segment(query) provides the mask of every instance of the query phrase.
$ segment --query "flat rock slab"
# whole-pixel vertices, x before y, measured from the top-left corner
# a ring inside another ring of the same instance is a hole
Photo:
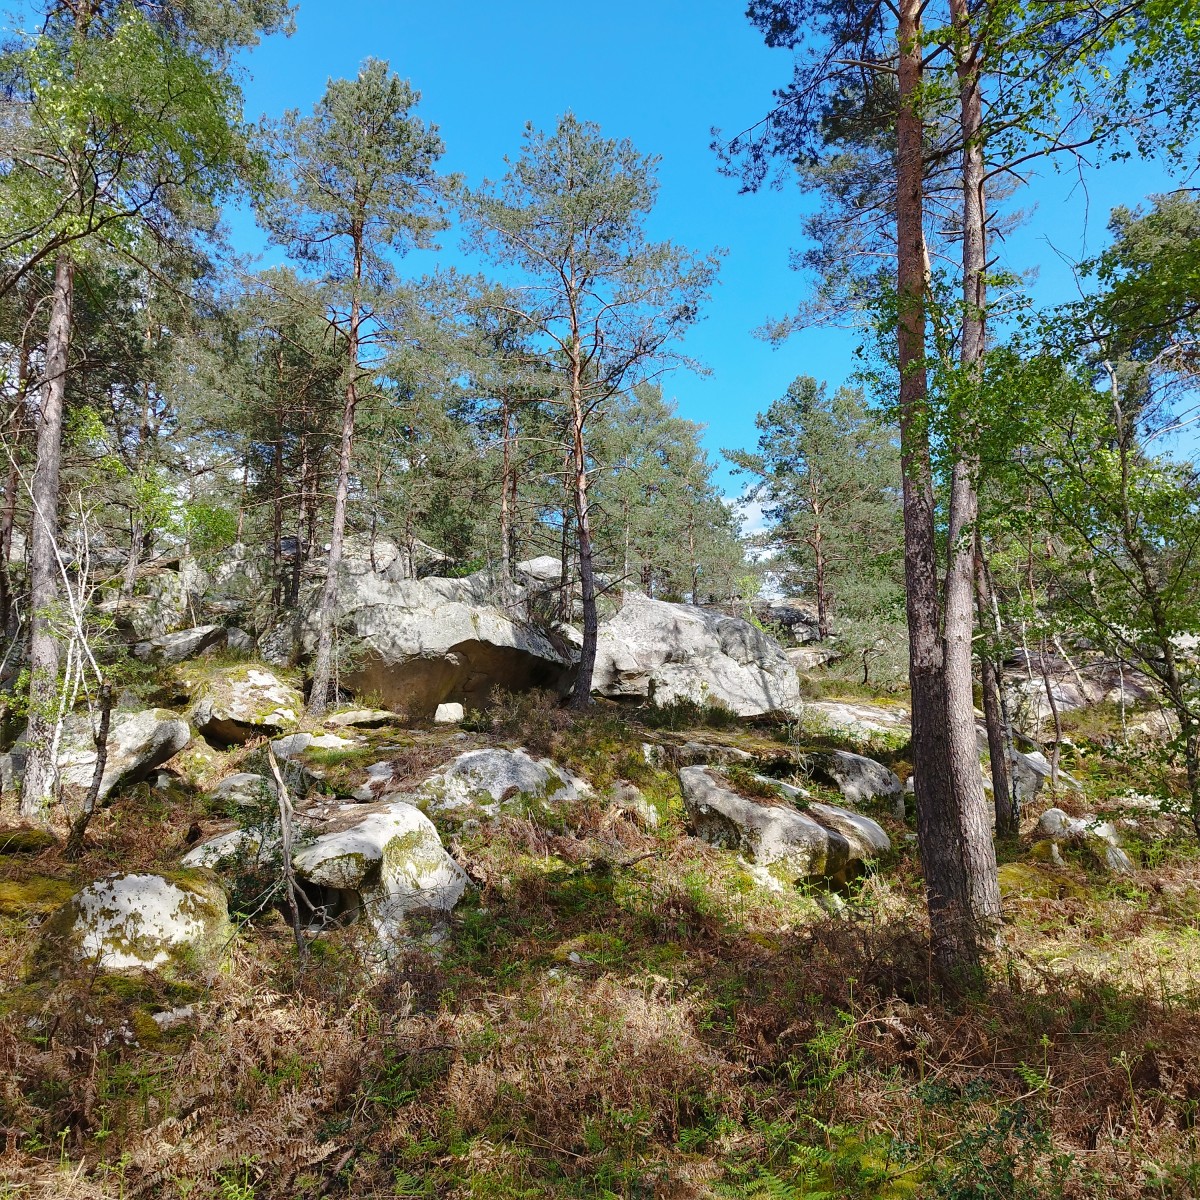
[[[805,700],[802,713],[817,715],[831,731],[842,731],[856,736],[885,735],[908,735],[911,725],[909,710],[901,705],[853,701],[825,700]]]
[[[554,803],[573,801],[591,793],[591,788],[584,780],[547,759],[535,759],[524,749],[485,748],[466,752],[432,775],[419,787],[416,797],[432,811],[438,812],[474,806],[485,816],[495,816],[505,807],[523,808],[532,805],[549,807]]]
[[[193,722],[204,735],[224,744],[243,744],[258,734],[277,735],[296,725],[303,710],[303,698],[297,690],[266,668],[257,664],[213,670],[198,681],[192,715]]]

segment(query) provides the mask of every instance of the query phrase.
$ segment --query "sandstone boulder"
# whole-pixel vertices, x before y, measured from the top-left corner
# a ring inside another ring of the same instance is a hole
[[[224,626],[212,624],[164,634],[136,643],[133,648],[133,655],[141,661],[167,664],[180,662],[226,644],[228,631]]]
[[[72,964],[109,972],[184,969],[212,961],[232,936],[225,895],[218,883],[204,871],[184,871],[168,875],[129,873],[93,881],[55,912],[45,924],[41,959],[52,972]]]
[[[117,786],[140,781],[187,746],[191,736],[188,724],[168,709],[154,709],[138,712],[116,712],[111,715],[105,766],[97,799],[102,802]],[[86,795],[91,785],[97,759],[91,719],[86,714],[72,714],[64,723],[58,758],[59,782],[78,799]],[[23,774],[26,753],[24,744],[19,742],[9,754],[0,757],[0,782],[5,790],[17,787]]]
[[[535,759],[524,749],[485,748],[466,752],[427,779],[417,791],[417,800],[431,811],[439,812],[472,807],[485,816],[495,816],[505,807],[524,809],[534,806],[549,807],[552,803],[576,800],[592,791],[586,782],[548,759]]]
[[[853,805],[876,800],[883,800],[903,812],[904,790],[900,779],[888,768],[868,757],[840,750],[811,754],[808,759],[813,777],[838,788],[844,798]]]
[[[595,692],[614,699],[649,700],[662,704],[678,699],[722,704],[741,716],[797,712],[800,706],[799,684],[795,669],[778,643],[748,622],[693,606],[655,600],[631,591],[619,613],[600,627],[594,685]]]
[[[403,936],[405,916],[417,910],[451,911],[469,883],[465,873],[445,851],[433,822],[413,805],[398,800],[370,805],[341,805],[324,825],[325,832],[293,854],[293,865],[313,905],[323,907],[329,916],[363,916],[369,921],[386,952],[395,947]]]
[[[264,667],[252,663],[207,672],[197,680],[191,717],[195,725],[207,737],[222,744],[242,744],[254,736],[279,734],[297,723],[303,710],[303,698],[297,690]]]
[[[375,693],[390,708],[414,718],[432,717],[441,703],[450,702],[483,709],[493,688],[517,691],[533,688],[563,689],[570,680],[574,660],[567,645],[525,620],[523,592],[514,586],[510,596],[503,599],[487,572],[459,578],[396,579],[356,560],[342,573],[337,618],[348,661],[340,677],[345,686],[358,693]],[[303,649],[310,652],[316,641],[311,623],[302,634]]]
[[[1041,815],[1032,835],[1037,841],[1047,841],[1054,845],[1069,844],[1088,851],[1101,866],[1116,874],[1132,873],[1133,864],[1120,844],[1116,829],[1109,823],[1093,815],[1076,818],[1057,808],[1051,808]]]
[[[207,798],[210,808],[229,811],[235,808],[255,807],[274,803],[278,791],[273,777],[252,772],[237,772],[222,779],[208,794]]]
[[[807,878],[842,880],[863,862],[889,849],[890,840],[878,824],[863,816],[835,806],[809,803],[804,811],[785,801],[773,803],[740,795],[708,768],[696,766],[681,769],[680,778],[685,808],[692,832],[711,844],[737,852],[780,884],[792,884]]]

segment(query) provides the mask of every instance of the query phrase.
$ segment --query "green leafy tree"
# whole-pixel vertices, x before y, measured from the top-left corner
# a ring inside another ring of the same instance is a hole
[[[42,33],[3,64],[22,98],[22,110],[0,185],[5,210],[14,214],[5,251],[9,268],[0,288],[10,286],[40,262],[53,258],[54,268],[32,479],[29,753],[20,802],[24,816],[42,818],[56,786],[53,756],[55,696],[58,684],[58,646],[51,619],[59,588],[58,514],[63,422],[77,266],[99,249],[115,249],[134,258],[150,232],[162,237],[178,226],[173,215],[189,205],[213,205],[243,177],[249,158],[241,121],[239,94],[225,67],[232,39],[209,24],[202,34],[188,17],[212,10],[82,0],[47,7]],[[253,42],[260,28],[240,20],[230,26],[245,45]],[[270,21],[286,20],[286,9],[263,5],[260,14]]]

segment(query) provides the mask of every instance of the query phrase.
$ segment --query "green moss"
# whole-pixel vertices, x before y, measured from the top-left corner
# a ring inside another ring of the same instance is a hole
[[[999,868],[998,879],[1002,895],[1031,899],[1087,898],[1087,889],[1069,876],[1059,871],[1054,871],[1028,863],[1012,862]]]
[[[26,827],[0,827],[0,855],[32,855],[39,854],[55,845],[56,841],[55,836],[44,830]]]
[[[74,885],[64,880],[43,876],[34,876],[22,881],[8,880],[0,881],[0,915],[10,917],[27,917],[50,913],[69,900],[76,890]]]

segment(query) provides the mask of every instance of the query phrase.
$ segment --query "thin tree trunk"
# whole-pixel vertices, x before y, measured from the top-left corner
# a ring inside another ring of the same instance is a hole
[[[575,513],[583,621],[583,637],[572,703],[575,708],[585,708],[591,701],[591,689],[597,651],[598,625],[595,580],[587,492],[587,469],[584,422],[585,416],[579,359],[577,355],[573,360],[572,395],[572,457]]]
[[[980,652],[981,678],[985,724],[990,759],[996,831],[998,836],[1015,837],[1019,827],[1019,807],[1017,801],[1011,731],[1006,715],[1002,691],[1001,666],[998,647],[987,648],[986,642]],[[994,600],[983,554],[982,541],[976,533],[976,592],[980,626],[993,624]],[[1001,629],[997,620],[992,631],[998,636]]]
[[[821,641],[827,641],[831,632],[828,591],[827,566],[822,532],[818,523],[812,542],[814,555],[815,584],[818,615],[818,636]]]
[[[940,635],[935,516],[930,456],[926,344],[923,122],[919,114],[923,48],[920,36],[921,0],[900,0],[898,30],[899,54],[897,132],[897,253],[899,395],[905,548],[906,609],[909,632],[914,774],[918,835],[930,915],[933,961],[940,976],[954,985],[977,979],[982,965],[965,874],[957,797],[952,781],[943,676],[943,647]]]
[[[288,607],[294,609],[298,603],[302,564],[304,560],[305,530],[305,515],[307,500],[306,492],[308,485],[308,442],[306,433],[301,432],[301,457],[299,494],[296,515],[296,550],[291,567],[288,600]]]
[[[360,308],[358,290],[362,274],[362,233],[356,228],[351,309],[348,332],[348,380],[346,386],[329,552],[327,558],[327,570],[319,613],[318,634],[307,712],[312,717],[322,716],[328,708],[330,684],[333,677],[333,627],[339,592],[339,573],[342,554],[353,447],[357,391],[356,387],[359,364]]]
[[[113,698],[111,682],[105,680],[99,690],[100,712],[99,724],[94,736],[94,746],[97,756],[90,785],[81,810],[73,823],[62,856],[69,861],[76,861],[83,856],[86,831],[96,808],[107,762],[107,744],[110,727]]]
[[[57,770],[53,752],[55,741],[55,702],[58,684],[58,639],[52,626],[52,611],[58,597],[59,566],[57,552],[59,492],[64,404],[73,308],[74,262],[65,250],[57,258],[46,348],[45,373],[38,423],[36,464],[30,488],[33,509],[30,566],[31,588],[29,717],[27,735],[28,750],[19,811],[25,818],[44,820],[57,787]]]
[[[18,345],[17,388],[9,418],[7,464],[3,505],[0,509],[0,636],[7,636],[13,612],[10,570],[9,566],[20,483],[19,451],[24,425],[23,416],[27,408],[30,381],[28,337],[36,307],[36,295],[31,287]]]
[[[508,399],[503,400],[502,421],[502,468],[500,518],[500,553],[501,579],[505,600],[509,598],[512,577],[509,485],[512,468],[511,423]]]

